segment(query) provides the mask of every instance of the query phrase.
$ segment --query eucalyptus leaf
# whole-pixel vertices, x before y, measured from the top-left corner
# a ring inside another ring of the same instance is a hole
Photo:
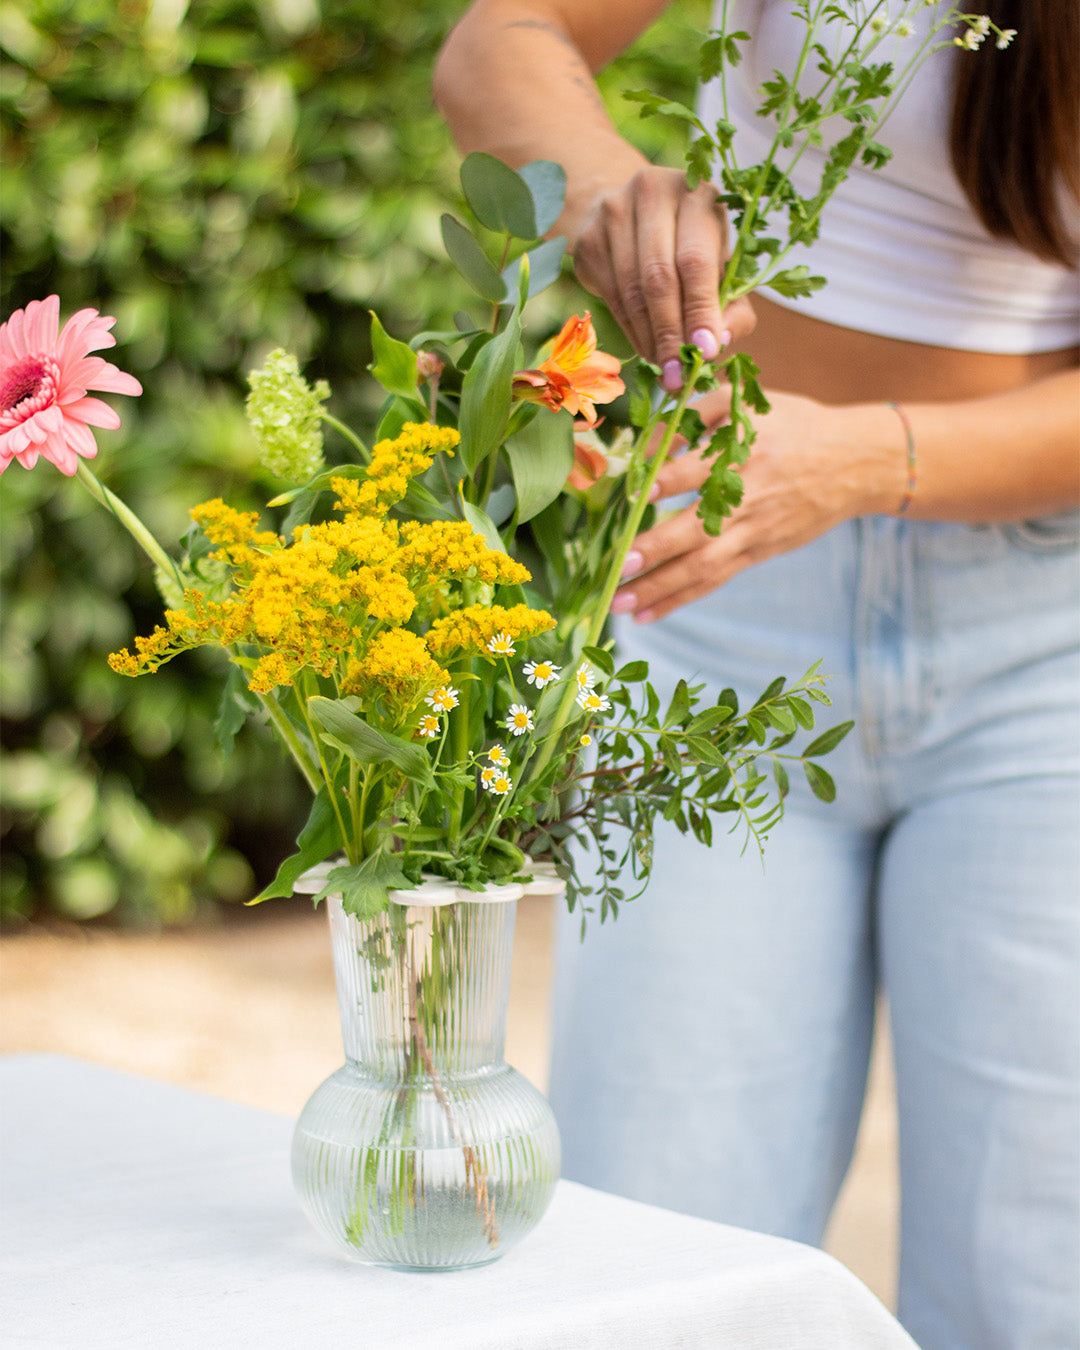
[[[528,259],[529,272],[526,298],[532,298],[560,278],[562,271],[562,261],[566,251],[566,237],[561,235],[545,241],[528,251],[504,269],[502,275],[509,294],[518,289],[520,272],[524,259]]]
[[[508,297],[506,285],[497,268],[490,262],[469,230],[451,214],[445,212],[440,218],[441,234],[448,256],[461,275],[486,299],[496,303],[504,303]]]
[[[567,181],[565,171],[560,164],[549,160],[536,160],[522,166],[517,172],[529,188],[533,202],[537,236],[545,234],[557,220],[564,207]]]
[[[529,184],[519,173],[495,157],[481,152],[471,152],[462,162],[460,173],[462,189],[467,202],[479,221],[490,230],[507,233],[519,239],[533,239],[539,237],[533,194]]]

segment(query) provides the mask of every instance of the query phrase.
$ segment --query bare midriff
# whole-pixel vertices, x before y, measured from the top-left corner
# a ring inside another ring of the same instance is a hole
[[[843,328],[771,302],[759,294],[752,299],[758,322],[753,333],[736,345],[750,354],[761,369],[764,386],[812,397],[827,404],[892,400],[910,402],[931,402],[984,397],[1009,391],[1080,364],[1080,349],[1072,348],[1029,354],[999,354],[960,350],[878,336]]]

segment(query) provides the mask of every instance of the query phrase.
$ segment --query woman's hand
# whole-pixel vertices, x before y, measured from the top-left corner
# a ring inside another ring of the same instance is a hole
[[[587,289],[602,298],[640,355],[662,368],[661,384],[671,392],[681,387],[680,347],[687,342],[695,344],[710,361],[729,343],[753,330],[754,318],[748,299],[741,298],[721,313],[718,301],[721,264],[726,254],[726,215],[713,186],[704,182],[690,192],[684,171],[649,166],[638,171],[628,182],[599,196],[576,237],[574,256],[577,277]]]
[[[768,391],[771,412],[755,419],[757,438],[742,472],[744,499],[715,538],[706,534],[694,503],[638,536],[623,571],[628,579],[616,594],[612,613],[632,613],[638,623],[651,622],[719,587],[748,566],[802,546],[842,521],[863,514],[896,510],[905,493],[906,465],[903,430],[894,410],[883,404],[830,407],[801,396]],[[691,449],[660,469],[652,497],[658,501],[701,488],[713,460]],[[719,391],[696,404],[707,425],[715,427],[727,415],[728,394]]]

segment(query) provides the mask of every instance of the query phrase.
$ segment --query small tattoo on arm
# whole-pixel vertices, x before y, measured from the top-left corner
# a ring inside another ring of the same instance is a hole
[[[587,65],[577,47],[569,36],[554,24],[540,20],[530,20],[523,19],[511,21],[504,26],[508,29],[525,29],[543,32],[556,40],[572,54],[574,68],[571,74],[571,82],[591,99],[596,107],[605,112],[604,104]]]

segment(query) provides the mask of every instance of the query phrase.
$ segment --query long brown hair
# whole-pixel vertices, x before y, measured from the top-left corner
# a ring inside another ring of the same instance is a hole
[[[992,33],[976,53],[957,52],[950,148],[954,170],[978,217],[993,236],[1010,239],[1040,258],[1076,267],[1077,241],[1071,235],[1062,214],[1061,185],[1080,199],[1080,4],[1075,0],[982,0],[977,7],[1002,28],[1015,28],[1017,36],[1008,48],[997,50]]]

